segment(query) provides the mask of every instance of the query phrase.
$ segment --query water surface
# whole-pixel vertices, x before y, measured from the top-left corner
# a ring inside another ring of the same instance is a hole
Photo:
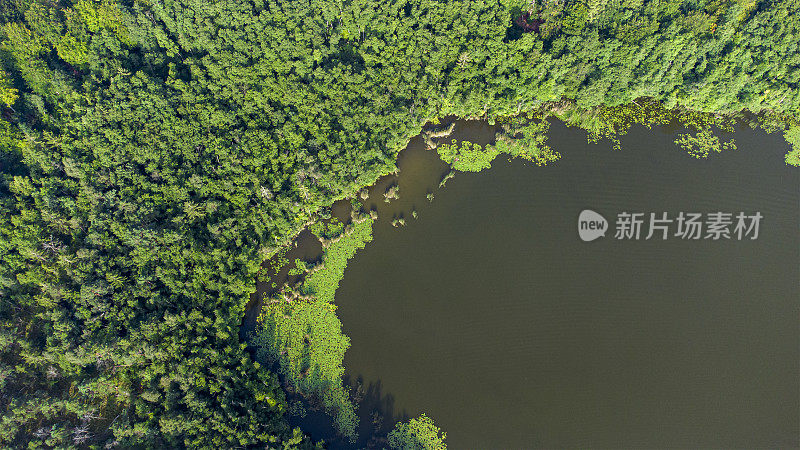
[[[739,149],[695,161],[674,146],[675,133],[635,128],[623,141],[623,151],[612,151],[609,143],[587,144],[585,133],[554,122],[549,142],[563,157],[547,168],[500,156],[489,169],[477,174],[460,173],[441,190],[436,187],[446,168],[416,137],[399,159],[400,199],[386,206],[380,195],[392,179],[379,182],[367,203],[380,211],[372,242],[350,262],[335,298],[344,332],[352,339],[345,361],[348,377],[370,387],[372,405],[360,408],[366,423],[371,409],[382,409],[388,419],[427,413],[446,431],[450,448],[657,447],[798,447],[800,356],[800,294],[800,172],[782,162],[788,145],[778,136],[742,129],[735,134]],[[586,244],[577,237],[577,216],[585,207],[600,212],[612,221],[618,212],[761,212],[764,218],[756,241],[617,241],[611,236]],[[456,137],[485,143],[493,139],[493,126],[460,122]],[[404,215],[407,227],[392,228],[391,218]]]

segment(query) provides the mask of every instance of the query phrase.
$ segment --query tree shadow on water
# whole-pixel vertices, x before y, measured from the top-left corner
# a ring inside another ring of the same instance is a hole
[[[316,409],[304,401],[305,411],[300,415],[294,414],[290,416],[290,425],[299,426],[311,437],[313,441],[324,440],[328,449],[337,450],[370,449],[377,449],[388,448],[387,436],[398,421],[405,421],[410,418],[406,412],[395,412],[393,395],[384,393],[380,379],[366,384],[361,376],[354,379],[346,375],[343,380],[345,386],[350,386],[350,395],[355,404],[359,422],[357,429],[358,436],[356,442],[351,442],[348,438],[337,435],[332,417],[321,409]]]
[[[360,420],[358,430],[359,437],[358,442],[358,448],[383,448],[388,447],[386,437],[398,421],[407,420],[409,416],[404,412],[395,412],[395,401],[393,395],[384,391],[380,380],[364,383],[363,377],[359,376],[355,380],[345,376],[344,382],[351,387],[351,395],[356,402],[358,415]]]

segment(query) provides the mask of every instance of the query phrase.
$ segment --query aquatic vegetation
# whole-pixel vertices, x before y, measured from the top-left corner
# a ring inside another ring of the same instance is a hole
[[[442,160],[450,164],[454,170],[476,172],[490,167],[492,162],[499,154],[504,153],[516,158],[521,158],[534,162],[538,165],[544,165],[557,159],[561,156],[549,147],[546,143],[549,126],[547,109],[543,109],[538,112],[530,112],[508,117],[501,117],[496,120],[502,125],[502,130],[496,134],[495,143],[484,147],[467,141],[457,143],[454,139],[451,144],[442,144],[436,147]],[[452,171],[440,182],[440,187],[444,186],[447,180],[452,177]]]
[[[444,188],[446,184],[450,179],[454,178],[456,173],[455,170],[451,170],[443,176],[439,183],[439,189]],[[428,200],[431,201],[433,200],[433,195],[434,194],[430,193],[427,196]]]
[[[729,114],[744,110],[793,117],[800,108],[796,56],[798,2],[713,0],[644,2],[577,1],[539,2],[408,1],[403,8],[392,2],[281,2],[169,0],[150,1],[24,0],[0,2],[0,269],[0,331],[8,343],[2,350],[3,423],[0,446],[230,447],[311,445],[285,421],[285,404],[275,375],[252,361],[237,331],[260,266],[337,200],[349,197],[395,168],[397,154],[428,120],[442,116],[504,118],[564,101],[577,116],[647,97],[669,109]],[[494,149],[471,149],[474,160],[452,161],[457,170],[486,166]],[[529,153],[536,162],[553,159],[545,150]],[[786,120],[780,130],[796,143],[796,133]],[[94,436],[69,431],[85,429],[84,415]],[[797,161],[797,146],[786,162]]]
[[[568,123],[584,129],[588,132],[588,141],[596,143],[603,139],[610,139],[615,150],[621,149],[621,143],[619,137],[624,136],[634,124],[644,125],[649,128],[660,125],[667,125],[675,116],[660,103],[650,99],[642,98],[630,103],[612,106],[602,105],[595,108],[582,108],[571,102],[561,102],[558,107],[553,109],[553,114]]]
[[[795,166],[800,166],[800,125],[796,125],[786,131],[784,135],[786,140],[789,142],[793,149],[788,153],[785,157],[787,164]]]
[[[319,401],[334,416],[338,431],[345,436],[354,437],[358,419],[355,414],[355,408],[349,397],[348,389],[342,383],[344,353],[350,345],[348,337],[342,334],[340,321],[335,313],[334,297],[348,261],[356,252],[372,240],[372,227],[374,220],[368,215],[364,215],[357,221],[343,227],[341,223],[333,220],[326,224],[314,227],[326,244],[321,263],[310,270],[304,263],[297,265],[309,270],[298,290],[283,290],[270,301],[259,316],[259,327],[250,342],[258,348],[258,358],[268,362],[278,362],[281,373],[299,394]],[[340,230],[338,235],[331,235],[332,230]]]
[[[423,413],[421,416],[411,419],[407,422],[402,422],[398,423],[388,436],[388,442],[391,449],[404,450],[446,450],[446,433],[441,432],[440,428],[436,427],[432,419]]]
[[[534,162],[538,165],[544,165],[557,159],[561,156],[546,144],[549,129],[548,114],[531,112],[511,117],[502,118],[498,120],[502,127],[502,131],[497,133],[495,137],[495,143],[492,147],[499,153],[506,153],[513,157],[519,157]]]
[[[438,127],[432,128],[428,130],[423,130],[422,136],[428,149],[435,149],[439,144],[439,140],[450,135],[454,131],[455,127],[455,122],[451,122],[450,124],[444,127]]]
[[[579,107],[567,101],[555,115],[570,124],[578,126],[588,131],[589,142],[596,142],[604,138],[611,140],[616,151],[621,148],[620,137],[625,135],[633,125],[640,125],[650,128],[654,126],[662,126],[675,122],[694,130],[695,134],[683,134],[674,142],[692,156],[698,158],[705,158],[710,151],[718,152],[727,149],[736,148],[733,140],[722,143],[714,133],[713,128],[729,132],[734,131],[735,120],[740,114],[723,114],[694,111],[679,107],[668,109],[661,103],[648,98],[642,98],[628,104],[613,106],[601,106],[589,109]]]
[[[319,221],[312,224],[307,228],[323,243],[327,240],[336,238],[342,235],[345,229],[345,224],[336,218],[331,218],[330,220],[324,221]]]
[[[692,111],[681,108],[666,109],[663,104],[647,98],[641,98],[631,103],[614,106],[601,105],[595,108],[585,108],[577,106],[574,102],[563,100],[559,102],[545,105],[535,111],[498,119],[504,131],[497,133],[495,146],[497,150],[515,157],[521,157],[541,165],[556,161],[561,155],[546,144],[549,127],[548,117],[556,117],[571,125],[577,126],[587,131],[589,142],[597,143],[602,139],[610,139],[615,150],[621,149],[620,137],[625,135],[633,125],[641,125],[650,128],[676,122],[695,130],[696,134],[683,134],[674,142],[693,157],[704,158],[712,151],[716,152],[736,148],[733,140],[722,143],[714,133],[712,127],[727,131],[733,131],[735,117],[728,115]]]
[[[476,172],[490,167],[492,161],[500,152],[495,148],[484,148],[477,144],[467,141],[461,141],[459,144],[455,139],[449,144],[441,144],[436,148],[442,160],[450,165],[454,170]]]
[[[304,282],[304,290],[318,299],[330,303],[334,301],[334,294],[343,275],[348,261],[358,249],[364,248],[366,244],[372,240],[372,226],[374,221],[370,216],[365,216],[359,221],[348,225],[335,243],[324,249],[323,259],[324,269],[309,275]]]
[[[289,264],[289,260],[285,257],[288,252],[288,247],[283,248],[273,255],[271,259],[265,262],[259,270],[257,276],[258,280],[264,282],[276,276],[283,267]]]
[[[288,275],[293,276],[301,275],[309,271],[310,271],[310,267],[306,262],[299,259],[295,259],[294,263],[296,267],[294,267],[288,271]]]
[[[386,191],[384,193],[384,201],[387,203],[394,199],[398,199],[399,197],[399,185],[395,184],[392,184],[392,185],[388,187]]]
[[[699,159],[707,157],[710,152],[720,152],[723,150],[731,150],[736,149],[736,145],[733,139],[726,142],[720,142],[720,140],[710,129],[706,128],[693,135],[689,134],[680,134],[678,139],[675,140],[675,143],[687,152],[691,156]]]

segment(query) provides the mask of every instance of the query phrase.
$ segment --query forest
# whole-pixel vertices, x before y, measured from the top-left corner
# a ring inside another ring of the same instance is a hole
[[[736,122],[783,134],[793,147],[785,162],[800,166],[800,20],[800,0],[391,0],[323,0],[310,2],[261,0],[9,0],[0,2],[0,292],[0,444],[5,447],[178,448],[309,448],[324,446],[287,422],[287,395],[279,380],[290,376],[333,408],[346,402],[339,357],[349,344],[340,332],[331,295],[353,250],[369,240],[370,217],[353,224],[347,238],[328,247],[326,268],[309,274],[294,303],[265,314],[273,331],[260,348],[273,364],[261,364],[238,331],[260,267],[308,226],[330,217],[330,206],[394,170],[397,154],[427,123],[448,116],[504,122],[509,134],[490,149],[444,145],[439,153],[458,170],[480,170],[499,151],[547,164],[567,149],[551,149],[543,143],[549,116],[586,129],[591,139],[613,139],[634,124],[652,125],[675,119],[691,127],[680,144],[697,158],[730,146],[713,133]],[[428,416],[401,423],[386,439],[392,448],[443,448],[443,437]],[[336,407],[341,432],[352,430],[353,411]],[[299,328],[311,324],[307,338]]]

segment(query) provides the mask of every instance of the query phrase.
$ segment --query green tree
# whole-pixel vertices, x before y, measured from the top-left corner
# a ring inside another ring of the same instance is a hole
[[[407,422],[399,422],[392,431],[388,434],[388,441],[390,448],[400,450],[445,450],[446,446],[445,441],[446,433],[442,433],[440,429],[434,425],[433,420],[423,413],[420,417],[411,419]]]
[[[281,250],[310,223],[329,217],[330,206],[396,169],[397,154],[428,120],[451,115],[502,121],[504,130],[493,147],[451,146],[442,151],[457,170],[485,168],[501,152],[543,164],[558,157],[546,142],[547,118],[553,116],[612,140],[634,123],[655,123],[663,116],[686,124],[696,132],[681,139],[696,155],[723,145],[709,131],[744,110],[776,123],[795,147],[786,162],[797,161],[796,114],[800,107],[797,1],[755,2],[749,0],[647,1],[548,1],[535,4],[417,0],[401,4],[368,0],[345,2],[74,0],[13,0],[0,3],[0,59],[2,63],[0,139],[0,379],[2,385],[0,443],[8,447],[43,446],[212,447],[312,445],[285,421],[286,404],[278,375],[294,390],[320,397],[345,432],[355,429],[355,414],[341,380],[341,358],[348,344],[334,311],[333,294],[354,247],[329,244],[327,269],[308,274],[296,303],[276,305],[268,311],[275,330],[264,353],[280,367],[277,374],[252,359],[238,330],[262,263]],[[524,6],[528,27],[515,23]],[[354,242],[365,242],[366,230],[360,229]]]
[[[0,102],[4,104],[9,107],[12,107],[16,101],[18,97],[18,90],[14,88],[8,75],[6,72],[0,69]]]

